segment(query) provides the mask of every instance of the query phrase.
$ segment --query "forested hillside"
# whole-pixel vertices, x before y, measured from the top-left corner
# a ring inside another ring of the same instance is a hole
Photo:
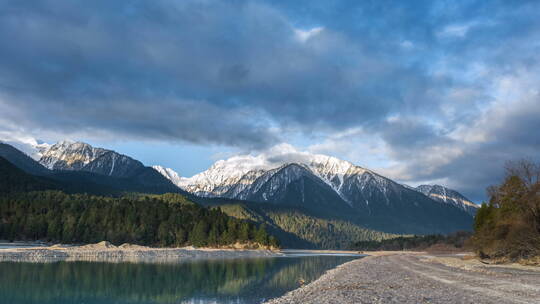
[[[380,241],[363,241],[357,242],[351,245],[350,249],[354,250],[371,251],[389,250],[393,251],[410,250],[424,250],[428,249],[433,250],[441,249],[445,251],[450,250],[463,250],[472,233],[468,231],[462,231],[447,235],[424,235],[402,236],[392,239],[388,239]]]
[[[1,195],[0,201],[0,238],[11,240],[42,240],[66,243],[93,243],[106,240],[116,244],[129,243],[156,246],[183,246],[187,245],[204,246],[223,246],[232,244],[253,242],[266,246],[278,246],[277,239],[268,235],[263,226],[258,227],[249,222],[229,217],[218,208],[210,210],[199,206],[187,200],[180,195],[144,196],[137,198],[111,198],[79,194],[68,195],[57,191],[44,191]]]
[[[314,215],[301,208],[242,202],[243,203],[230,203],[220,205],[220,208],[227,214],[237,218],[250,220],[258,222],[265,223],[270,231],[277,236],[278,236],[284,247],[305,248],[344,249],[349,247],[352,242],[372,240],[377,241],[397,237],[398,235],[371,230],[347,221],[336,219],[323,217]]]
[[[61,187],[50,180],[40,177],[30,175],[26,173],[1,156],[0,157],[0,194],[7,193],[42,190],[53,189],[58,189]]]

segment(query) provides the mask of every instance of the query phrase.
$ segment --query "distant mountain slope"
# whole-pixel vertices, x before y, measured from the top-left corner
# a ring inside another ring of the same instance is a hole
[[[51,181],[44,178],[31,175],[16,166],[0,155],[0,193],[22,192],[48,190],[60,189],[60,186]]]
[[[86,143],[66,141],[62,141],[49,147],[50,148],[41,150],[42,156],[39,162],[49,168],[64,171],[60,174],[54,174],[62,179],[68,176],[80,178],[83,180],[90,180],[95,183],[102,184],[130,191],[134,191],[154,193],[177,192],[183,192],[168,179],[158,172],[153,168],[144,166],[141,162],[130,157],[111,150],[94,147]],[[79,174],[70,174],[65,171],[72,171],[93,173],[110,177],[115,179],[109,179],[105,178],[103,182],[89,175]]]
[[[474,203],[458,192],[454,190],[438,185],[419,185],[416,189],[432,199],[453,205],[464,210],[470,214],[474,216],[479,207],[478,205]]]
[[[330,156],[303,153],[295,162],[288,162],[289,158],[283,157],[281,162],[274,160],[280,157],[256,156],[246,155],[218,161],[207,170],[190,178],[184,178],[177,175],[172,180],[181,188],[196,195],[204,197],[221,197],[292,206],[301,206],[319,214],[331,215],[337,218],[355,222],[363,226],[394,233],[442,233],[471,229],[472,217],[459,206],[434,199],[415,190],[397,183],[372,171]],[[164,176],[170,176],[175,174],[170,171]]]
[[[330,218],[314,214],[305,207],[258,203],[215,198],[195,198],[194,200],[205,205],[218,207],[228,215],[241,219],[245,219],[265,224],[268,231],[279,239],[282,245],[287,248],[295,248],[312,249],[316,248],[335,249],[347,249],[353,242],[372,240],[378,241],[395,237],[396,235],[368,229],[349,221]]]
[[[274,204],[303,207],[315,212],[325,213],[332,209],[331,215],[340,212],[348,212],[352,211],[351,207],[344,201],[340,197],[330,186],[322,181],[307,168],[297,164],[288,164],[274,170],[270,170],[255,180],[249,188],[244,189],[245,194],[241,193],[238,196],[249,201],[266,202]]]
[[[49,172],[49,170],[21,151],[10,145],[4,143],[0,143],[0,156],[3,157],[10,162],[27,173],[34,175],[47,175]]]

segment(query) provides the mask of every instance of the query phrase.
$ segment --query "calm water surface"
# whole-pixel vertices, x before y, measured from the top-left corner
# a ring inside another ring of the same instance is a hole
[[[78,303],[82,304],[133,303],[260,303],[271,298],[277,297],[300,286],[300,281],[308,282],[317,278],[326,271],[348,261],[360,257],[337,255],[308,255],[295,253],[286,257],[217,260],[201,260],[170,264],[146,263],[55,262],[51,263],[28,263],[0,262],[0,303],[21,304],[25,303],[59,304]]]

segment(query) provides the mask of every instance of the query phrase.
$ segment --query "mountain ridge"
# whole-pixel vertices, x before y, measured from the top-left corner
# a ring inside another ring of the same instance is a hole
[[[85,193],[113,195],[119,195],[124,192],[133,192],[164,193],[168,192],[177,193],[187,193],[180,189],[153,168],[146,167],[138,161],[132,160],[142,165],[130,166],[131,160],[125,165],[123,170],[118,170],[123,166],[108,166],[123,162],[110,161],[110,158],[116,158],[119,154],[113,151],[101,149],[106,152],[101,153],[90,160],[86,159],[87,165],[81,164],[85,156],[77,156],[71,159],[78,165],[68,170],[58,169],[50,170],[23,152],[8,144],[0,143],[0,156],[28,174],[44,177],[48,180],[53,181],[55,185],[55,189],[62,189],[70,193]],[[114,169],[123,174],[111,174],[111,168]],[[83,151],[88,151],[89,147],[83,147]],[[128,157],[124,155],[124,160]]]
[[[86,143],[70,141],[62,141],[48,147],[40,150],[42,156],[39,160],[39,163],[51,170],[80,171],[86,171],[116,177],[129,177],[133,176],[135,172],[144,166],[141,162],[130,157],[111,150],[94,147]]]
[[[451,200],[441,200],[425,194],[418,189],[402,185],[373,171],[333,157],[317,154],[302,153],[291,157],[287,155],[252,155],[236,156],[226,160],[217,161],[207,170],[188,178],[177,176],[175,184],[184,190],[198,196],[212,198],[226,198],[278,204],[297,205],[304,203],[307,184],[311,192],[326,193],[321,195],[328,202],[325,210],[317,210],[321,213],[336,214],[341,218],[345,218],[378,229],[385,229],[385,222],[394,227],[387,232],[423,233],[430,232],[436,233],[447,232],[452,230],[469,229],[473,213]],[[275,177],[282,169],[291,166],[307,171],[302,177],[295,175]],[[316,209],[326,203],[311,195],[312,208]],[[270,199],[278,189],[285,189],[279,199]],[[459,224],[452,228],[452,216]],[[330,188],[334,193],[330,194],[324,187]],[[448,218],[441,214],[447,212]],[[431,227],[424,230],[422,226]],[[438,230],[437,225],[444,227]],[[319,182],[313,182],[316,178]],[[334,209],[340,209],[339,213]]]
[[[206,170],[189,178],[180,176],[173,169],[155,166],[156,170],[161,173],[179,187],[191,193],[204,197],[223,197],[241,199],[246,199],[246,189],[249,184],[268,172],[278,168],[267,164],[259,160],[255,165],[243,164],[236,169],[226,165],[229,160],[219,160]],[[296,164],[304,166],[330,186],[347,202],[351,204],[350,199],[344,193],[344,187],[351,186],[346,184],[345,177],[356,176],[364,180],[370,178],[380,184],[385,184],[384,188],[390,183],[400,185],[395,182],[373,171],[333,157],[318,154],[314,154],[312,160],[307,164],[288,162],[282,164],[281,166]],[[455,190],[439,185],[423,185],[416,187],[411,187],[407,185],[400,186],[419,192],[437,201],[453,204],[462,208],[461,204],[454,204],[453,200],[460,199],[466,205],[476,209],[477,205]],[[428,190],[445,188],[444,192],[449,196],[442,198]],[[253,159],[258,159],[256,155]],[[430,187],[426,192],[426,187]]]
[[[470,214],[474,216],[476,212],[480,206],[474,203],[468,199],[460,193],[455,190],[439,185],[433,184],[435,185],[421,185],[415,188],[417,190],[421,192],[425,195],[431,198],[445,203],[454,205],[464,210]]]

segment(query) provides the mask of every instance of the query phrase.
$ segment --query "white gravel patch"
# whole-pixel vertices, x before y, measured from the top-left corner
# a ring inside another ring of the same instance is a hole
[[[328,272],[315,281],[305,286],[290,292],[281,297],[267,302],[271,304],[300,303],[453,303],[473,303],[477,304],[486,303],[525,303],[529,304],[540,303],[540,272],[499,267],[496,272],[487,272],[471,271],[464,268],[453,267],[439,263],[434,259],[430,262],[424,257],[414,254],[401,254],[397,255],[372,256],[346,263]]]

